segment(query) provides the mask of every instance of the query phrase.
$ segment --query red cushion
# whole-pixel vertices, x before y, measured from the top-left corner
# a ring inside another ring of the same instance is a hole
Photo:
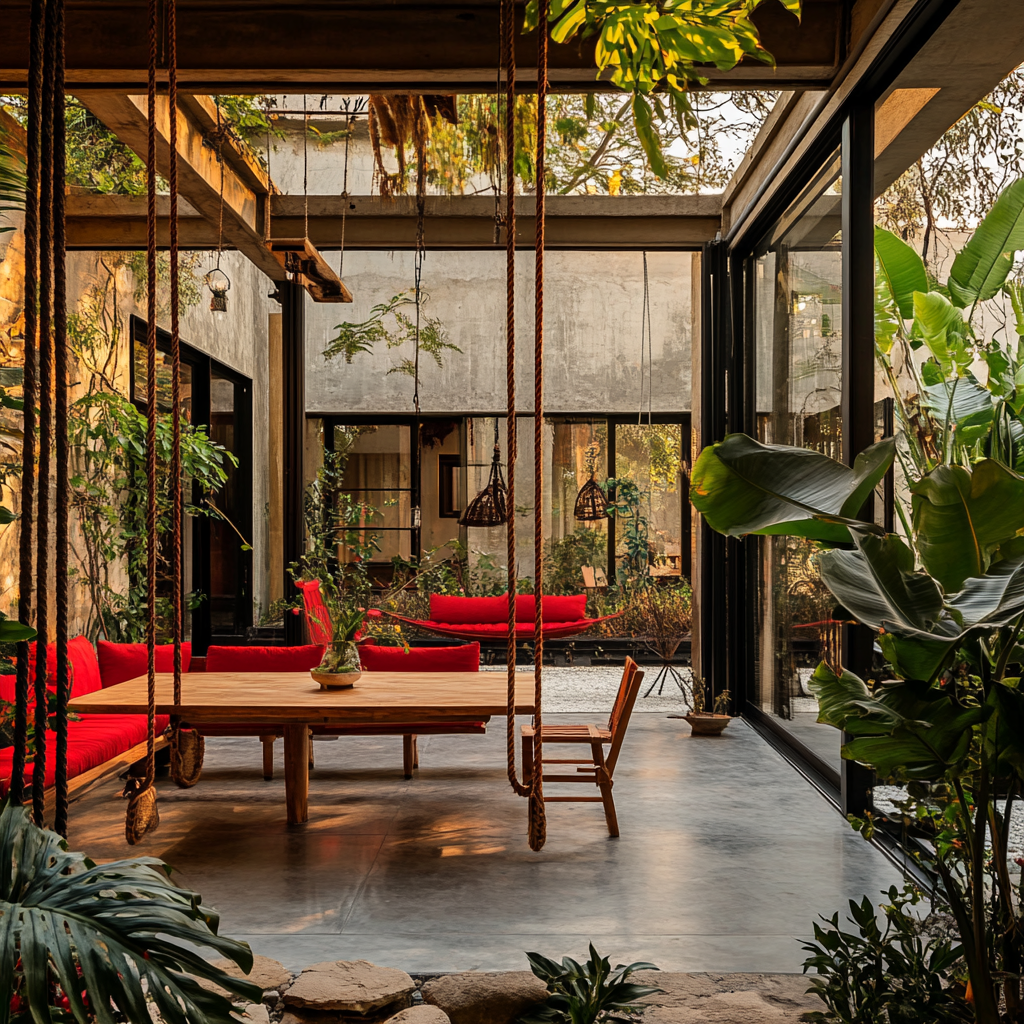
[[[586,619],[586,594],[565,596],[555,595],[544,595],[542,600],[543,621],[564,623]],[[533,623],[535,619],[535,599],[533,595],[516,595],[516,621]]]
[[[361,666],[365,671],[432,672],[455,671],[479,671],[480,653],[479,642],[451,647],[428,647],[412,648],[407,651],[401,647],[388,647],[363,644],[359,650]]]
[[[102,689],[101,674],[95,651],[87,636],[81,635],[69,641],[68,646],[69,660],[72,672],[71,683],[71,697],[79,697]]]
[[[108,687],[146,674],[148,667],[148,649],[145,643],[122,644],[100,640],[97,645],[100,673],[103,687]],[[157,672],[164,673],[173,672],[173,644],[163,644],[156,647],[155,656],[155,667]],[[188,672],[191,659],[191,642],[183,642],[181,646],[182,660],[182,672]]]
[[[293,647],[269,647],[247,646],[243,647],[211,646],[207,651],[206,672],[256,671],[271,672],[304,672],[316,667],[322,662],[323,646],[312,644]]]
[[[502,595],[490,597],[470,597],[439,595],[430,595],[430,617],[433,621],[457,624],[498,623],[507,621],[508,608],[506,596]]]

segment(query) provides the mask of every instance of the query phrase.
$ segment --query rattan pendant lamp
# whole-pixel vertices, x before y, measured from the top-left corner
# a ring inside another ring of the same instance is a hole
[[[579,521],[590,522],[608,518],[610,505],[604,492],[595,478],[598,449],[597,444],[593,442],[586,449],[589,479],[581,488],[577,495],[574,506],[574,518]]]
[[[485,487],[469,504],[459,520],[460,525],[470,527],[493,527],[505,524],[508,520],[509,509],[508,502],[508,491],[502,470],[499,436],[498,417],[494,419],[494,444],[492,461],[488,481]]]

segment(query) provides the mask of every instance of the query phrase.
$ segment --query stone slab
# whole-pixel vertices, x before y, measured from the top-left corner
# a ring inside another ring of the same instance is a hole
[[[665,991],[643,1000],[651,1007],[644,1014],[644,1024],[773,1024],[798,1024],[802,1014],[810,1010],[824,1010],[824,1005],[816,995],[806,992],[810,985],[807,976],[796,974],[725,974],[640,971],[629,979],[639,984],[658,986]]]
[[[241,978],[261,987],[264,991],[281,989],[290,983],[292,975],[279,961],[264,956],[254,955],[252,969],[247,975],[235,962],[224,959],[211,962],[225,973],[234,977]]]
[[[403,1010],[388,1019],[385,1024],[450,1024],[450,1018],[439,1007],[426,1004],[418,1004]]]
[[[287,1006],[323,1011],[336,1011],[361,1014],[397,1003],[400,1008],[408,1004],[409,997],[415,986],[411,977],[403,971],[393,968],[379,966],[363,960],[353,961],[328,961],[306,967],[284,993],[283,998]]]
[[[452,1024],[512,1024],[528,1009],[547,998],[546,985],[529,971],[488,973],[468,972],[449,975],[429,981],[423,985],[421,992],[425,1003],[438,1007],[446,1013]]]

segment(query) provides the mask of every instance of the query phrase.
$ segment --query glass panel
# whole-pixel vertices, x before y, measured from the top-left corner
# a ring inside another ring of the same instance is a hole
[[[244,568],[241,541],[233,526],[223,518],[210,517],[210,629],[213,634],[235,635],[241,626],[238,620],[241,597],[244,593]],[[220,376],[215,369],[211,376],[210,439],[233,453],[237,451],[237,429],[234,381]],[[226,462],[227,481],[210,500],[232,524],[243,521],[239,490],[239,469]]]
[[[545,475],[545,588],[548,593],[580,594],[586,585],[595,586],[596,577],[605,578],[608,566],[608,517],[589,521],[576,519],[575,506],[580,490],[592,479],[606,492],[608,472],[608,421],[578,421],[556,418],[546,422],[545,439],[546,458]],[[529,485],[532,497],[532,480]]]
[[[156,367],[158,408],[160,412],[171,412],[172,376],[171,355],[158,350]],[[136,402],[144,403],[148,402],[147,378],[148,362],[145,342],[136,338],[133,345],[134,360],[133,397]],[[182,414],[187,423],[192,421],[192,395],[193,367],[183,361],[180,366],[179,383],[182,399]]]
[[[838,150],[764,239],[754,259],[757,425],[761,442],[804,446],[841,459],[841,359],[842,281],[840,156]],[[817,575],[811,542],[791,537],[759,537],[757,699],[762,710],[774,716],[819,759],[838,772],[840,733],[816,722],[817,704],[806,685],[826,643],[835,643],[837,627],[830,623],[834,602]]]
[[[358,519],[361,541],[365,543],[375,537],[380,550],[373,555],[371,563],[390,563],[393,557],[413,558],[413,513],[411,428],[407,425],[385,424],[378,425],[336,426],[335,431],[335,447],[337,451],[348,451],[348,458],[343,479],[344,490],[363,509]],[[339,557],[344,561],[350,560],[352,553],[345,545],[339,547]]]
[[[682,575],[683,553],[683,449],[681,424],[619,424],[615,425],[616,573],[620,578],[647,575],[662,577]]]

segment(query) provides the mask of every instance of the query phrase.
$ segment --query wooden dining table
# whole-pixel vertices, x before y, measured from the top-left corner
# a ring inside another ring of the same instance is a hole
[[[181,678],[181,704],[173,703],[173,675],[160,673],[156,677],[156,714],[177,716],[201,732],[203,722],[280,727],[284,737],[286,815],[289,824],[304,824],[308,819],[310,726],[321,725],[349,725],[468,721],[487,721],[491,716],[507,714],[507,680],[504,672],[364,672],[353,688],[341,690],[322,690],[308,673],[258,672],[184,673]],[[68,707],[76,714],[147,714],[147,676],[142,676],[71,700]],[[516,682],[516,714],[534,713],[532,674]]]

